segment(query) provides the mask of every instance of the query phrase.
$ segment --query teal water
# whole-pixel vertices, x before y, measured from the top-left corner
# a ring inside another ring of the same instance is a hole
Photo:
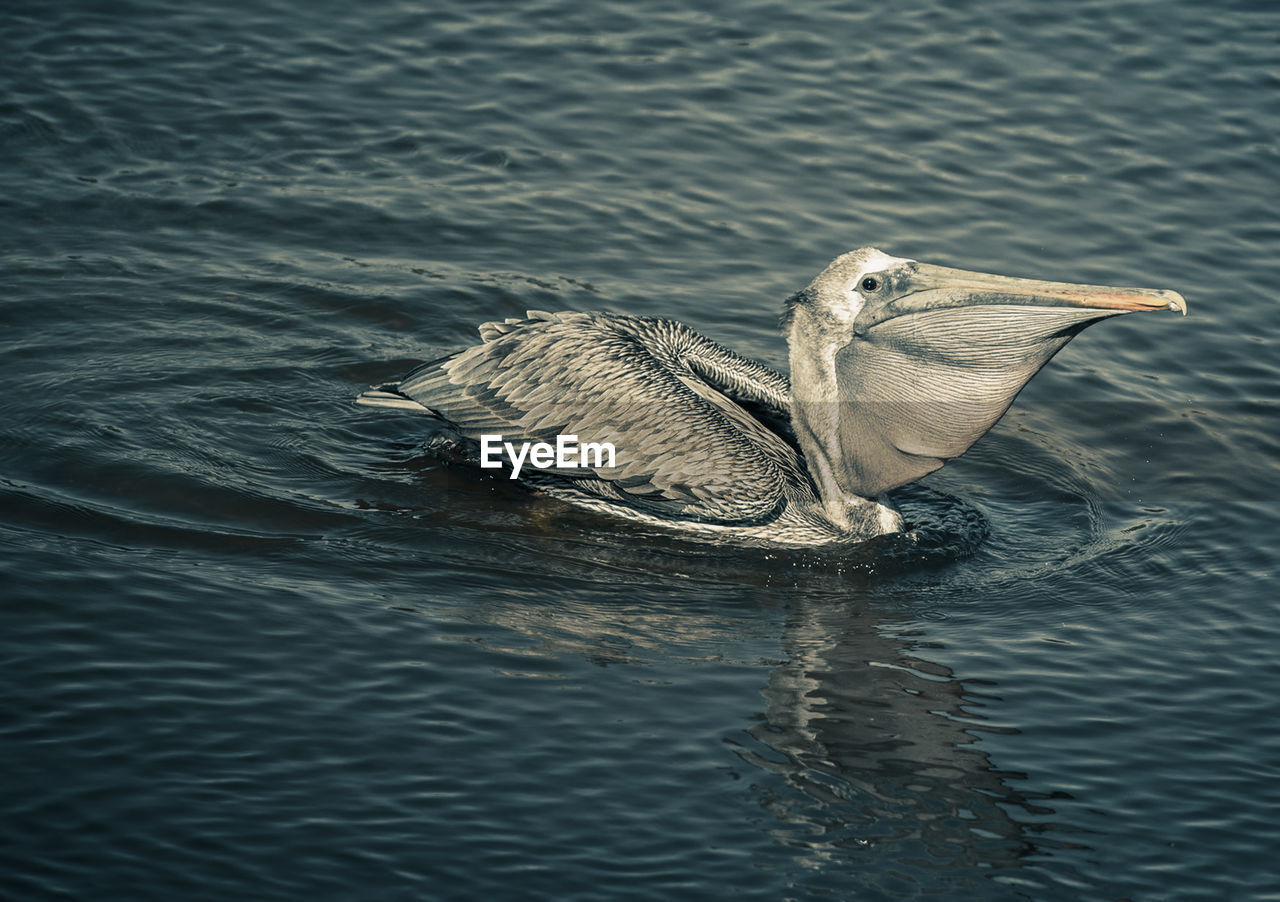
[[[1265,4],[863,4],[473,3],[194,5],[156,2],[8,4],[0,16],[0,655],[5,675],[0,737],[0,896],[17,899],[1145,899],[1280,899],[1280,758],[1278,388],[1275,188],[1280,170],[1280,12]],[[352,406],[355,393],[474,338],[476,324],[533,309],[617,311],[675,317],[741,352],[781,365],[780,304],[843,250],[868,244],[929,262],[1038,278],[1176,288],[1192,315],[1126,317],[1088,329],[1035,378],[995,431],[927,482],[982,510],[991,533],[968,558],[910,570],[690,542],[581,513],[432,456],[422,421]]]

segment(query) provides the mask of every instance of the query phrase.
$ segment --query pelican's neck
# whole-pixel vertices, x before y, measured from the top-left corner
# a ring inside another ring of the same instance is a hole
[[[904,528],[901,516],[885,503],[848,492],[841,485],[840,419],[842,406],[835,369],[835,355],[840,346],[836,335],[819,327],[807,311],[798,311],[792,319],[788,335],[791,388],[791,417],[793,429],[821,499],[825,515],[841,530],[858,532],[867,536],[900,531]]]

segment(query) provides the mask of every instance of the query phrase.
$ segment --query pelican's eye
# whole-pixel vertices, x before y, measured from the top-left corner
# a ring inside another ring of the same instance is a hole
[[[873,292],[879,289],[881,283],[875,276],[866,276],[861,280],[860,285],[861,290],[868,292]]]

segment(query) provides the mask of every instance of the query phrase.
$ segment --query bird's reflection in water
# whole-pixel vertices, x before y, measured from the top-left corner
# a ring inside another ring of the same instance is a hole
[[[1017,733],[985,722],[980,709],[996,700],[993,686],[977,686],[920,657],[909,638],[890,638],[882,621],[859,600],[843,604],[829,600],[800,600],[791,606],[783,637],[785,662],[773,670],[764,689],[765,711],[735,750],[744,761],[770,775],[752,781],[763,805],[776,820],[775,838],[795,850],[801,863],[816,869],[853,857],[869,881],[876,882],[874,871],[912,870],[914,883],[925,873],[945,887],[948,880],[971,884],[976,869],[990,869],[989,875],[1007,888],[1044,886],[1042,876],[1015,874],[1038,850],[1031,834],[1053,810],[1010,785],[1025,776],[999,770],[980,747],[982,733]]]

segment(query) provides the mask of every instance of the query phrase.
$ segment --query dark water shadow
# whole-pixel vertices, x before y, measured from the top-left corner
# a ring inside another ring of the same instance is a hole
[[[1035,897],[1049,888],[1040,863],[1062,845],[1040,837],[1052,819],[1051,798],[1019,789],[1027,775],[1000,769],[983,749],[983,735],[1015,735],[1018,730],[998,725],[999,689],[994,683],[964,679],[928,658],[928,645],[896,625],[896,615],[861,601],[801,597],[789,605],[781,639],[785,660],[771,671],[763,691],[766,705],[745,739],[730,744],[744,762],[764,773],[752,781],[761,806],[777,820],[774,837],[793,851],[797,864],[815,874],[814,885],[836,887],[824,873],[838,863],[854,868],[865,886],[890,898],[933,892],[968,893],[984,898]]]

